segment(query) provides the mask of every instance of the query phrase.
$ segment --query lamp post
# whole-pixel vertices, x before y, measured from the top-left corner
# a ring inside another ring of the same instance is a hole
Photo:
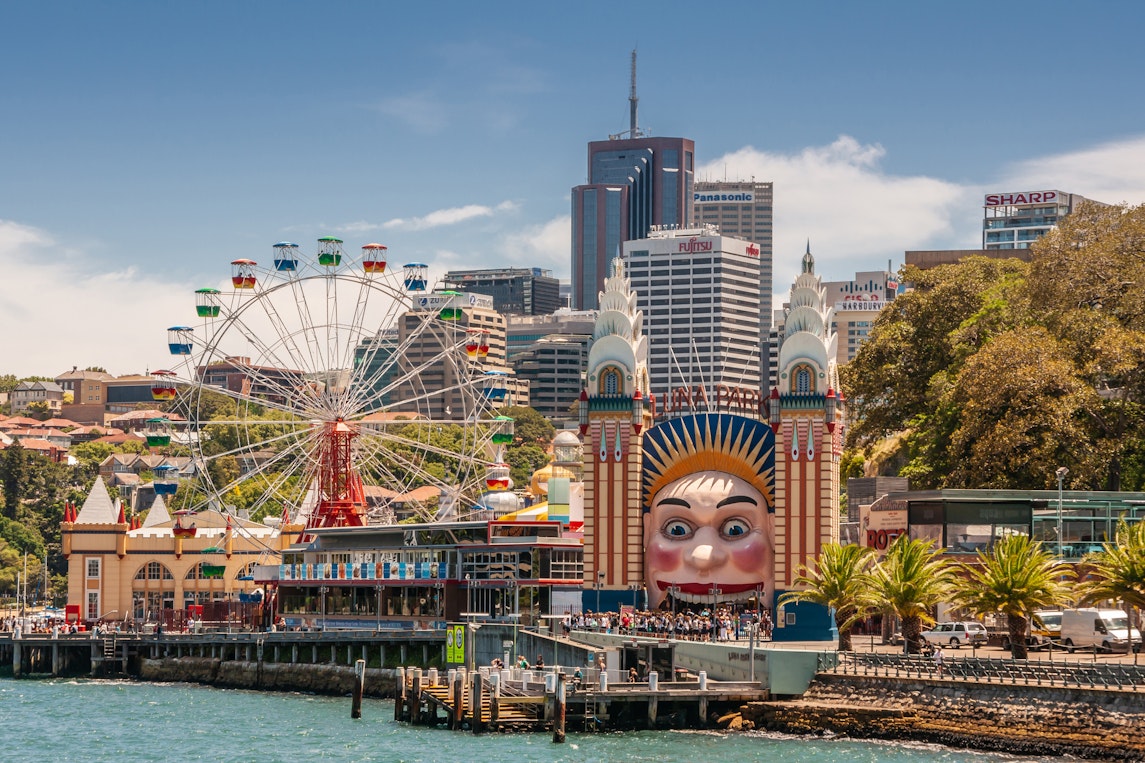
[[[1058,500],[1057,523],[1057,539],[1058,551],[1057,556],[1061,561],[1063,552],[1063,482],[1069,471],[1067,467],[1057,467],[1056,474],[1058,485]]]
[[[712,585],[709,590],[712,596],[712,605],[710,613],[709,634],[710,641],[714,643],[717,639],[719,626],[717,612],[717,598],[723,591],[714,585]]]
[[[329,589],[327,586],[320,586],[319,588],[321,607],[321,628],[322,632],[326,632],[326,595]]]
[[[680,587],[674,584],[670,584],[667,589],[670,599],[671,614],[674,616],[676,612],[676,597],[681,591]]]
[[[596,591],[596,612],[599,614],[601,610],[601,589],[604,583],[605,573],[603,570],[597,572]]]
[[[378,582],[374,586],[376,593],[376,631],[380,631],[382,600],[382,595],[383,587],[382,583]]]

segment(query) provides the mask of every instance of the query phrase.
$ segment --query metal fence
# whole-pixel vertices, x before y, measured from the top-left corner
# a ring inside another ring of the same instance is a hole
[[[833,672],[844,674],[956,680],[961,681],[1137,691],[1145,689],[1145,667],[1116,663],[1101,664],[1072,661],[1034,661],[981,657],[951,657],[945,655],[940,663],[933,658],[910,655],[841,652]]]

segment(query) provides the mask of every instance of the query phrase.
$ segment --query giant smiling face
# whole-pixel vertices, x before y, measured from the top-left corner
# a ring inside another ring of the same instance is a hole
[[[657,608],[664,602],[672,586],[676,588],[676,600],[688,602],[711,602],[713,587],[720,589],[720,601],[747,600],[762,591],[765,606],[770,602],[774,587],[774,524],[764,496],[744,479],[722,472],[703,472],[685,476],[667,484],[652,497],[649,511],[644,516],[645,566],[650,607]]]

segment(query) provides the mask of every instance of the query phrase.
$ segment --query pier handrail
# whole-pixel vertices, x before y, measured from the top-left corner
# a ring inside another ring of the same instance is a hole
[[[890,676],[909,678],[941,678],[945,680],[1104,689],[1137,692],[1145,689],[1145,667],[1120,663],[1098,663],[1078,661],[1035,661],[976,656],[952,657],[945,653],[941,668],[932,657],[916,655],[840,652],[838,665],[828,672],[857,675]]]

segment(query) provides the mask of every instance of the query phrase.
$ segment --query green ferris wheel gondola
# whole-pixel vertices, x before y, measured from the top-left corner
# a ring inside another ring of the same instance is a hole
[[[209,318],[214,318],[219,316],[220,312],[220,306],[217,295],[220,295],[220,290],[213,288],[202,288],[196,290],[196,309],[198,317]]]

